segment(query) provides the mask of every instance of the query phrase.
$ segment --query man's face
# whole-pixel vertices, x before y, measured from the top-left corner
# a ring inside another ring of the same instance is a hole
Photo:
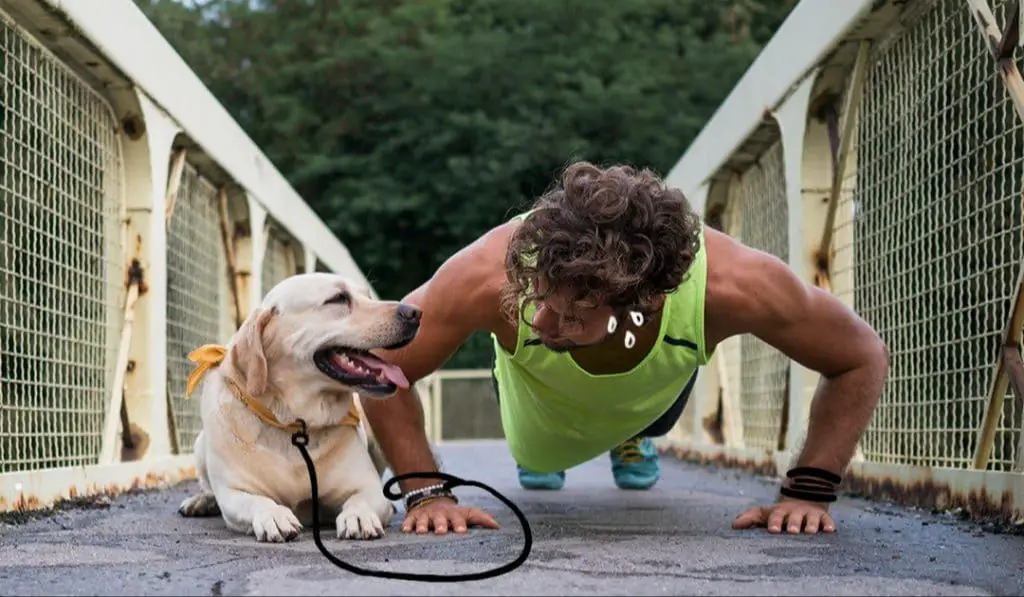
[[[586,302],[580,303],[557,296],[548,296],[545,300],[538,302],[531,326],[543,344],[549,349],[556,352],[564,352],[572,349],[595,345],[609,338],[608,327],[609,318],[615,313],[612,308]]]

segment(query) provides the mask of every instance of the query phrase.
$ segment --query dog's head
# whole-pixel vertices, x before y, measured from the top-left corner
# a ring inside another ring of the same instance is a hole
[[[244,386],[251,396],[259,396],[274,388],[284,394],[300,389],[302,394],[356,392],[369,398],[385,398],[394,394],[398,388],[408,388],[409,382],[398,367],[386,363],[368,352],[373,349],[394,349],[408,344],[419,330],[420,308],[398,302],[373,300],[366,289],[358,286],[347,277],[326,273],[308,273],[286,278],[269,291],[259,307],[252,312],[238,331],[231,345],[231,359],[237,374],[244,379]]]

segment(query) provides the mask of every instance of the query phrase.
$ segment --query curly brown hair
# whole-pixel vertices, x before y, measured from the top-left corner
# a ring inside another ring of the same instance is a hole
[[[668,187],[650,170],[621,165],[604,169],[582,160],[572,164],[563,171],[560,184],[537,199],[530,214],[511,236],[505,260],[507,280],[502,299],[504,312],[513,322],[523,306],[555,294],[578,303],[609,306],[617,311],[636,310],[647,316],[659,309],[663,295],[673,292],[682,282],[700,247],[701,221],[680,190]]]

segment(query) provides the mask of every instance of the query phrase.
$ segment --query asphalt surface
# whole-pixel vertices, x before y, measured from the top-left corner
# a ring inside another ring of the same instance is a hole
[[[536,540],[530,558],[519,568],[498,578],[454,584],[388,580],[358,576],[335,567],[318,552],[308,529],[292,544],[259,544],[251,537],[231,534],[219,518],[184,519],[175,510],[194,487],[193,483],[55,512],[32,520],[0,523],[0,595],[563,595],[570,594],[619,595],[1024,595],[1024,535],[991,534],[951,516],[844,497],[832,508],[839,527],[836,534],[811,536],[772,535],[763,529],[738,531],[729,528],[733,517],[750,505],[771,500],[777,487],[770,481],[734,471],[706,469],[664,456],[662,480],[647,492],[620,491],[614,486],[606,456],[569,471],[565,489],[557,492],[529,492],[518,488],[513,463],[501,442],[447,444],[440,450],[450,473],[492,484],[526,511]],[[481,489],[458,489],[462,502],[489,508],[502,521],[502,530],[474,530],[467,536],[417,536],[400,533],[398,515],[384,538],[370,542],[341,541],[328,529],[323,535],[326,546],[347,561],[370,568],[443,574],[484,570],[515,559],[523,538],[513,514]]]

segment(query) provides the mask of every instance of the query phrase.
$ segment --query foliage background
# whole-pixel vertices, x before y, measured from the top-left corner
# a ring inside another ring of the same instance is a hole
[[[345,244],[382,297],[400,298],[424,282],[446,258],[529,203],[553,183],[559,170],[573,160],[632,164],[666,174],[764,46],[797,0],[407,0],[135,0],[157,28],[310,205]],[[488,336],[478,333],[448,362],[447,367],[488,367],[492,359]]]

